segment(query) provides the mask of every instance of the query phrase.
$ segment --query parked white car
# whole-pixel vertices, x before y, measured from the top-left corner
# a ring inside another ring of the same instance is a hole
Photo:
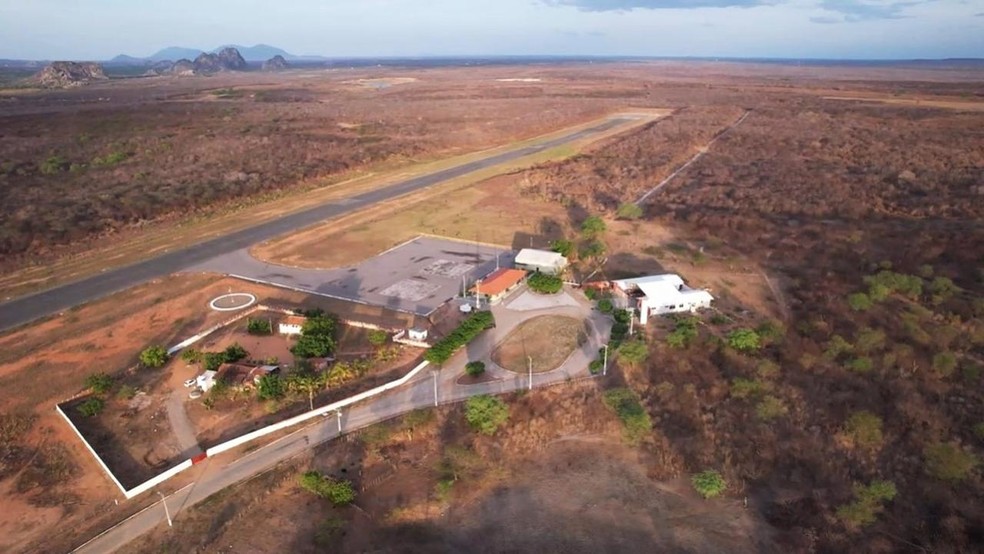
[[[196,378],[192,378],[187,380],[183,383],[185,387],[190,388],[195,386],[197,382]]]

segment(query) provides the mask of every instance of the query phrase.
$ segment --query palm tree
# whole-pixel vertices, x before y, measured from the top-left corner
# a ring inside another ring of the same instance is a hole
[[[327,372],[319,372],[317,373],[295,373],[290,376],[288,382],[288,387],[291,391],[308,393],[310,409],[313,410],[313,398],[316,392],[324,388],[327,381]]]

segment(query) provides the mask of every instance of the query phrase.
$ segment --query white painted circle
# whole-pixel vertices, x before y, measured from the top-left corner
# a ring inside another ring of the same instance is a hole
[[[210,308],[217,311],[236,311],[250,306],[256,302],[256,298],[253,294],[247,293],[228,293],[215,298],[209,304]],[[224,307],[217,305],[224,300],[231,300],[235,305],[228,307]],[[239,303],[232,299],[242,299]]]

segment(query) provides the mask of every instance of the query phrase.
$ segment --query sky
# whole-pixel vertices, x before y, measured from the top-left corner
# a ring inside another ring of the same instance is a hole
[[[224,44],[271,44],[294,54],[315,54],[333,57],[531,55],[559,55],[861,59],[890,59],[984,57],[984,0],[405,0],[60,0],[0,0],[0,58],[105,60],[122,53],[145,57],[168,45],[210,50]]]

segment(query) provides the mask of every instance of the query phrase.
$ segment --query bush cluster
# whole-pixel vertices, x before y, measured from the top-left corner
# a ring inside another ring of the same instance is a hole
[[[478,361],[472,361],[466,364],[465,369],[466,374],[473,377],[477,377],[481,375],[485,372],[486,366],[484,362]]]
[[[270,321],[266,319],[249,319],[247,323],[247,333],[255,335],[268,335],[272,334],[272,325]]]
[[[694,317],[686,317],[677,319],[674,330],[667,335],[667,342],[671,347],[678,348],[686,348],[698,335],[697,324],[698,326],[698,319]]]
[[[312,470],[301,475],[300,480],[300,485],[305,489],[313,493],[322,498],[327,499],[337,506],[348,504],[355,500],[356,496],[356,492],[350,481],[334,479],[328,476],[323,475],[318,471]]]
[[[719,496],[726,488],[726,483],[723,477],[720,473],[714,470],[706,470],[694,475],[691,479],[694,488],[703,498],[708,499]]]
[[[613,410],[624,426],[624,438],[631,444],[637,444],[652,432],[652,424],[650,418],[640,402],[639,397],[629,388],[614,388],[605,392],[603,399],[606,406]]]
[[[492,435],[509,419],[509,407],[499,398],[488,395],[479,395],[467,399],[465,410],[465,418],[469,425],[478,432],[487,435]]]
[[[545,294],[554,294],[559,293],[563,286],[563,280],[559,277],[538,272],[532,274],[527,280],[527,284],[531,290],[538,293]]]
[[[864,527],[874,522],[877,516],[883,509],[884,503],[893,499],[897,493],[894,483],[887,481],[873,481],[870,485],[866,486],[856,483],[854,487],[854,501],[848,504],[839,507],[836,512],[838,517],[848,525],[854,527]]]
[[[487,311],[480,311],[472,314],[464,321],[455,330],[432,346],[425,354],[425,360],[440,365],[447,361],[458,349],[467,344],[483,331],[494,326],[494,317],[492,313]]]
[[[335,319],[327,315],[321,314],[314,317],[309,317],[303,324],[300,337],[291,350],[294,355],[301,358],[317,358],[330,356],[334,352],[336,345],[335,337],[336,325]]]

